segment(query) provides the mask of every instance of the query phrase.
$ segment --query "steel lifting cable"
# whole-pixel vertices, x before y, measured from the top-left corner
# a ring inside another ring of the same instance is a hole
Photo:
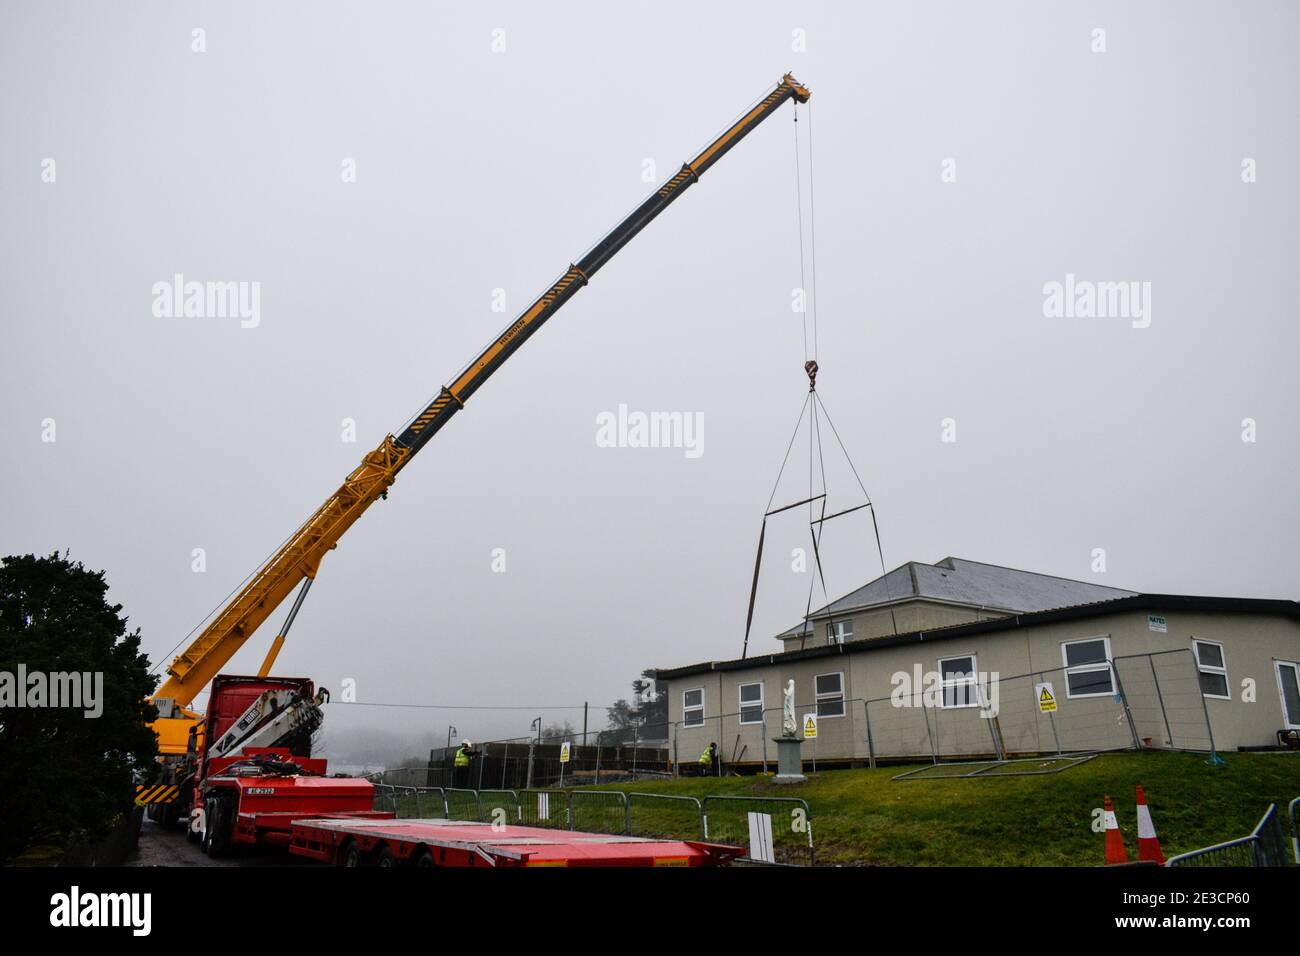
[[[856,468],[821,398],[814,393],[813,400],[821,410],[866,500],[866,504],[858,507],[868,507],[871,514],[873,531],[887,596],[887,600],[890,604],[890,614],[893,633],[897,635],[897,624],[892,602],[892,593],[888,578],[888,573],[883,555],[883,549],[874,505]]]
[[[801,649],[810,631],[811,605],[816,586],[820,582],[828,609],[831,603],[821,560],[821,538],[827,521],[867,508],[871,513],[873,534],[884,580],[893,633],[897,635],[897,624],[874,504],[846,447],[815,388],[819,335],[817,309],[814,160],[811,104],[808,113],[809,246],[805,251],[802,190],[803,179],[798,130],[797,103],[794,112],[794,140],[800,281],[800,291],[804,298],[801,309],[805,366],[811,384],[780,469],[762,521],[747,612],[742,658],[746,658],[755,605],[768,517],[803,504],[809,504],[809,528],[817,574],[810,582],[801,637]],[[865,499],[865,503],[826,514],[828,492],[820,424],[824,416]],[[772,505],[806,412],[809,422],[809,486],[807,499],[773,510]],[[833,638],[834,612],[828,617],[828,631]],[[809,339],[809,308],[812,314],[811,349]],[[821,479],[820,494],[816,494],[818,473]],[[809,273],[812,281],[811,291],[806,285]]]
[[[800,502],[774,509],[772,505],[803,421],[804,415],[812,398],[811,390],[806,397],[784,456],[762,520],[749,599],[742,653],[742,658],[746,657],[749,636],[751,630],[765,537],[766,522],[768,517],[804,503]]]
[[[802,181],[798,131],[798,102],[794,104],[793,136],[796,176],[796,199],[798,234],[800,281],[800,295],[804,297],[801,305],[804,355],[805,363],[813,357],[809,352],[807,301],[807,287],[805,277],[805,261],[803,216],[802,189]]]
[[[814,519],[810,504],[809,527],[818,578],[811,580],[805,614],[805,627],[801,636],[801,649],[803,649],[809,629],[807,625],[811,610],[811,603],[817,581],[820,581],[828,607],[831,602],[825,580],[820,551],[820,540],[825,524],[826,517],[825,510],[827,487],[824,458],[824,449],[821,441],[820,426],[817,411],[819,401],[814,388],[810,388],[811,407],[809,412],[810,432],[810,461],[814,447],[816,448],[820,471],[822,495],[820,519]],[[828,629],[833,633],[834,618],[832,614],[828,622]]]
[[[815,195],[813,153],[812,106],[809,102],[808,110],[809,189],[810,197],[809,203],[810,223],[810,250],[811,254],[810,269],[812,277],[812,297],[813,361],[817,359],[818,345],[817,297],[817,279],[815,225]]]

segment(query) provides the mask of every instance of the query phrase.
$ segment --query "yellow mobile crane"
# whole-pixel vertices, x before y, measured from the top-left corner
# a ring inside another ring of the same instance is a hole
[[[295,588],[299,589],[285,622],[262,663],[258,676],[266,678],[326,554],[376,499],[387,496],[387,489],[419,450],[436,434],[482,384],[613,256],[741,140],[788,99],[807,102],[810,92],[787,73],[775,88],[676,173],[572,265],[454,380],[448,385],[396,436],[389,434],[245,584],[167,668],[167,677],[151,698],[160,715],[154,725],[163,758],[181,758],[191,746],[191,733],[202,715],[189,708],[194,699]]]

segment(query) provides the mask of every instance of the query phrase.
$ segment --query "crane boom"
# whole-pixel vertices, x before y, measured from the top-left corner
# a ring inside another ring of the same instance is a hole
[[[567,270],[458,376],[435,397],[396,437],[388,434],[339,487],[251,577],[182,653],[169,664],[167,678],[154,694],[155,702],[167,699],[184,709],[298,584],[313,580],[324,555],[377,498],[383,497],[401,469],[463,406],[470,396],[610,259],[742,139],[788,99],[806,103],[811,93],[787,73],[775,88],[646,199]],[[267,671],[284,636],[280,634],[262,670]],[[163,752],[170,750],[168,736],[160,730]]]

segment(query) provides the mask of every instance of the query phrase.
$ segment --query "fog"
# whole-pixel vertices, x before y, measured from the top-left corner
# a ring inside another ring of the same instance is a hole
[[[792,312],[792,289],[810,285],[815,212],[818,391],[875,504],[886,565],[953,555],[1142,591],[1295,599],[1298,295],[1294,4],[1140,4],[709,4],[674,19],[666,9],[595,4],[87,4],[6,4],[0,12],[0,251],[3,264],[0,545],[4,553],[65,551],[106,576],[159,664],[332,490],[598,237],[789,69],[814,93],[800,113],[804,280],[791,104],[750,135],[592,281],[467,404],[327,558],[275,668],[357,696],[329,708],[326,741],[362,734],[423,748],[455,729],[473,740],[527,735],[533,718],[596,726],[644,668],[739,656],[759,525],[806,392],[805,313]],[[771,636],[801,619],[817,569],[792,553],[809,545],[806,514],[799,509],[770,522],[751,649],[780,649]],[[868,510],[828,523],[821,554],[832,598],[881,573]],[[257,323],[158,308],[156,286],[184,280],[257,284]],[[700,421],[699,449],[608,446],[597,424],[622,406]],[[1146,316],[1049,315],[1045,285],[1137,282]],[[828,513],[863,500],[845,461],[825,431]],[[807,435],[797,437],[776,504],[808,496]],[[226,666],[228,673],[255,672],[287,605]]]

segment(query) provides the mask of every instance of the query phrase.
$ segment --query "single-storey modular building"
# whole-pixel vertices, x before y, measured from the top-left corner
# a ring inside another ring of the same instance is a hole
[[[832,764],[1049,754],[1128,748],[1226,750],[1280,747],[1290,731],[1300,730],[1300,603],[1295,601],[1140,593],[950,557],[932,565],[910,562],[810,615],[806,622],[776,636],[783,649],[750,657],[657,669],[656,678],[668,686],[672,753],[679,766],[692,766],[712,741],[723,763],[756,769],[775,766],[775,738],[781,735],[783,690],[791,680],[801,736],[813,715],[816,736],[803,742],[803,758]]]

